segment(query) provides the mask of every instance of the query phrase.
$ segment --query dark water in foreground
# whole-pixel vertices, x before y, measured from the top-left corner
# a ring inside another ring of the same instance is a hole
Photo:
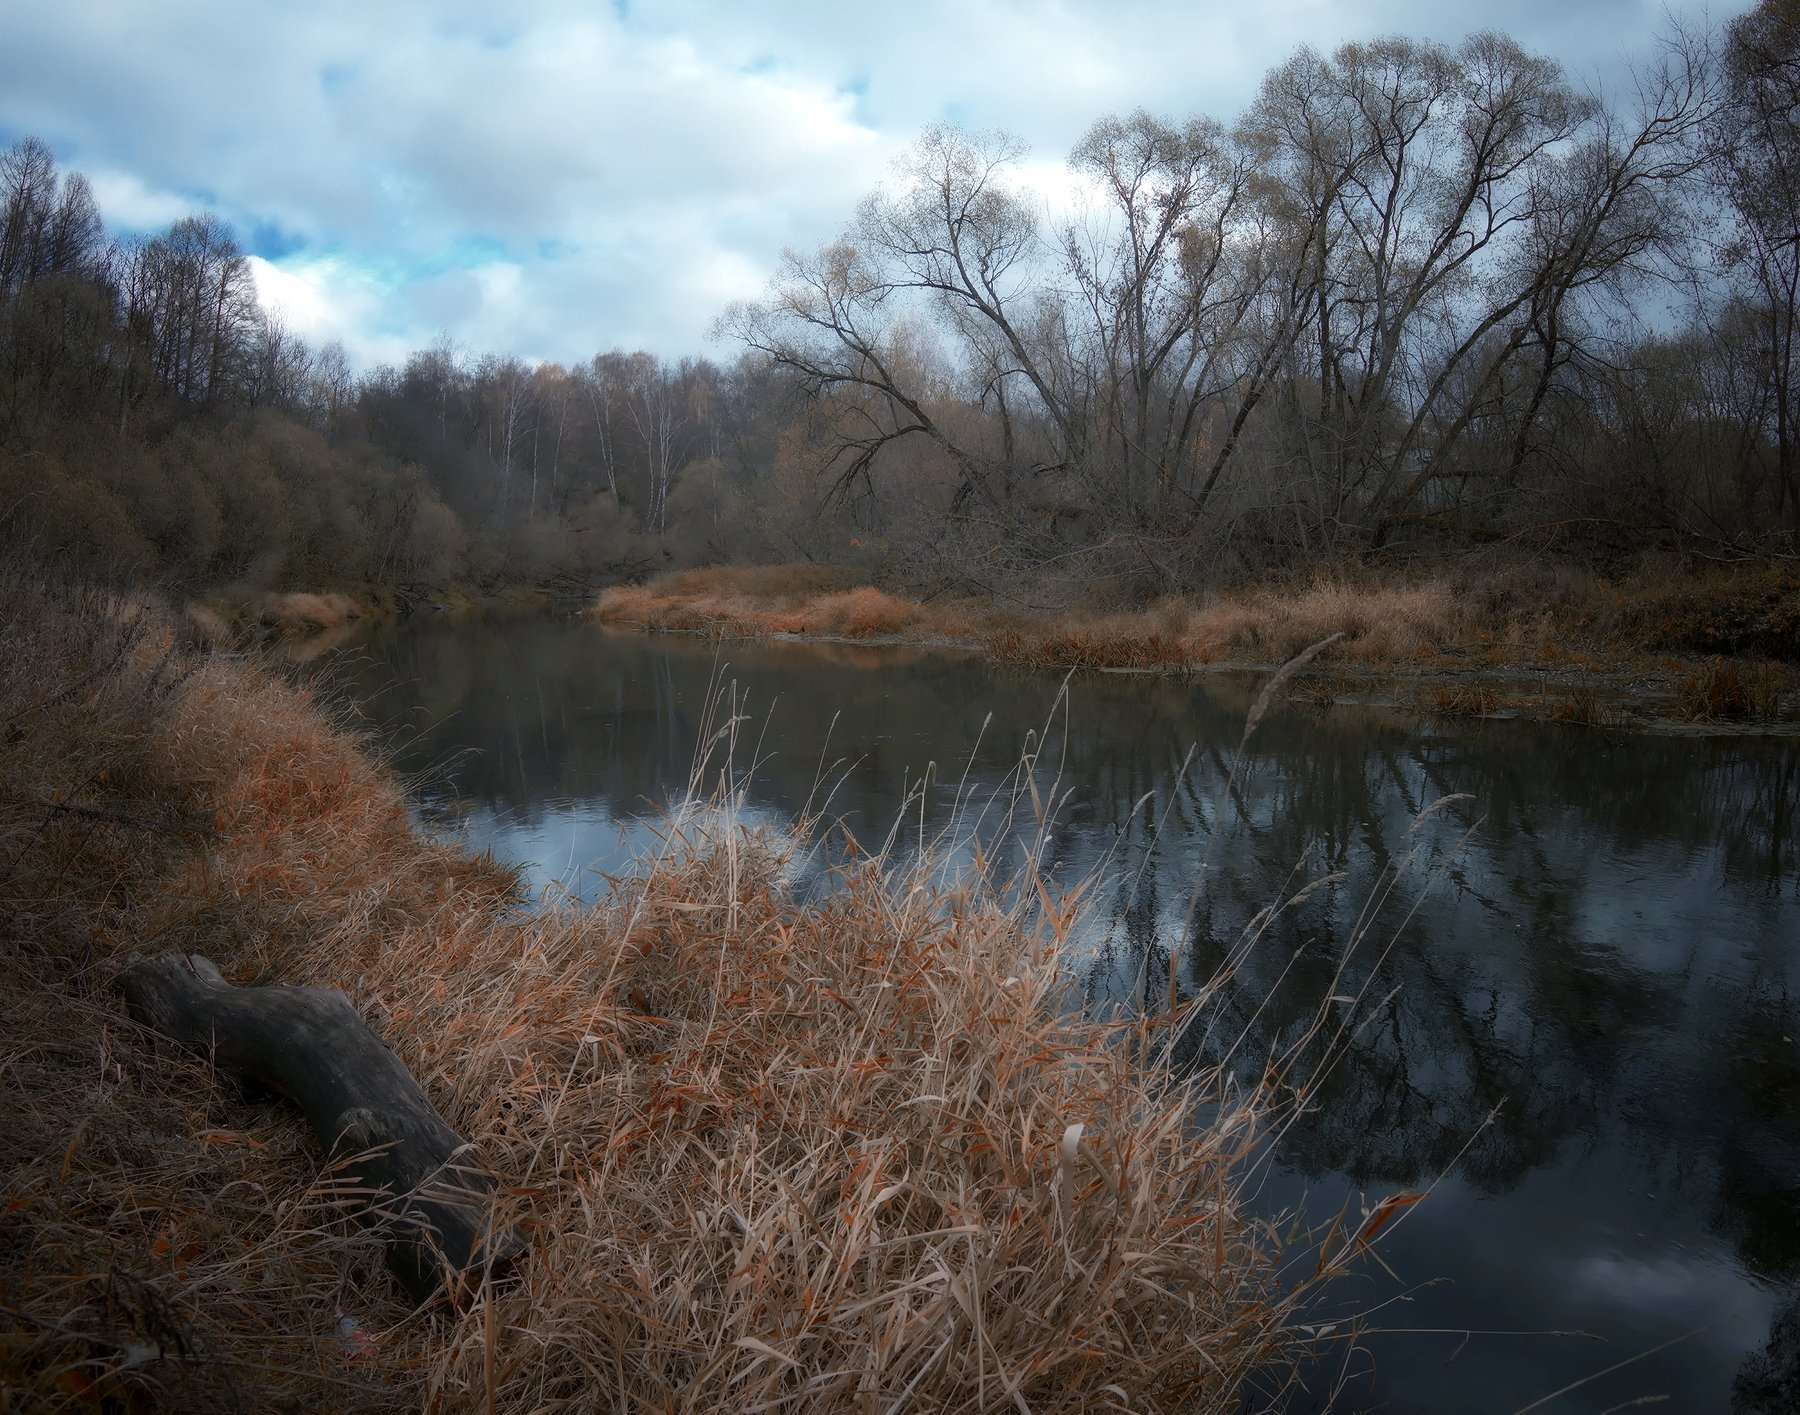
[[[1261,723],[1214,826],[1254,686],[1098,675],[1077,680],[1048,737],[1042,783],[1059,760],[1065,792],[1044,856],[1065,885],[1104,865],[1110,880],[1095,897],[1082,985],[1094,1001],[1128,1001],[1145,973],[1162,985],[1171,946],[1185,987],[1205,981],[1259,910],[1325,874],[1341,875],[1268,923],[1223,1002],[1218,1036],[1257,1058],[1296,1034],[1328,995],[1369,989],[1364,1026],[1279,1154],[1257,1202],[1320,1217],[1444,1177],[1383,1241],[1384,1262],[1337,1294],[1352,1309],[1381,1305],[1344,1391],[1300,1410],[1607,1412],[1649,1398],[1668,1411],[1790,1411],[1800,1398],[1800,743],[1630,736],[1522,723],[1435,723],[1357,707],[1283,709]],[[739,739],[751,814],[780,824],[825,797],[863,841],[880,841],[930,762],[926,830],[1003,792],[1030,732],[1050,719],[1059,683],[937,653],[800,646],[710,646],[611,635],[579,623],[533,620],[405,625],[332,657],[329,678],[375,723],[428,815],[530,871],[590,895],[655,837],[637,821],[686,787],[715,674],[735,683],[749,720]],[[1471,795],[1419,820],[1420,811],[1453,792]]]

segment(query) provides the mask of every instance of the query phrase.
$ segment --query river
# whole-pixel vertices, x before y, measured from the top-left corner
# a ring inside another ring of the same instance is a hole
[[[846,838],[907,851],[923,837],[965,860],[976,838],[1003,863],[1024,847],[998,839],[1004,815],[1038,833],[1038,809],[1018,790],[1021,753],[1035,753],[1043,864],[1065,886],[1099,872],[1077,954],[1083,995],[1100,1007],[1165,987],[1171,947],[1184,993],[1204,985],[1255,924],[1201,1046],[1257,1059],[1296,1037],[1331,995],[1361,997],[1358,1028],[1256,1186],[1255,1203],[1317,1220],[1403,1190],[1432,1190],[1383,1236],[1381,1260],[1331,1295],[1336,1312],[1367,1311],[1372,1329],[1341,1375],[1288,1409],[1339,1412],[1603,1412],[1649,1397],[1671,1412],[1800,1409],[1800,742],[1659,736],[1519,722],[1426,719],[1370,707],[1286,701],[1261,721],[1237,757],[1258,682],[1088,674],[1070,680],[1001,670],[950,652],[827,645],[716,645],[614,634],[580,621],[525,617],[386,625],[315,664],[328,694],[355,704],[411,787],[422,818],[521,866],[530,882],[590,897],[655,841],[655,812],[687,789],[699,743],[729,715],[740,719],[731,760],[748,819],[782,826],[811,809],[823,819],[804,853],[816,884]],[[1323,878],[1298,904],[1262,913]]]

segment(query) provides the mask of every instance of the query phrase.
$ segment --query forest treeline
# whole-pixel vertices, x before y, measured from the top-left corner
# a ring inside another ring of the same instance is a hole
[[[150,579],[185,593],[235,593],[274,588],[476,588],[594,582],[739,549],[707,540],[730,487],[751,484],[758,451],[745,439],[768,425],[776,399],[753,367],[727,371],[694,359],[670,365],[644,353],[603,353],[579,368],[463,355],[447,342],[357,377],[339,345],[312,347],[258,300],[249,259],[232,231],[211,214],[191,215],[148,239],[109,238],[85,177],[60,170],[46,145],[28,137],[0,155],[0,514],[38,547],[118,578]]]
[[[1068,156],[1071,196],[1032,192],[1014,140],[934,127],[822,250],[787,253],[764,298],[726,311],[727,362],[612,352],[569,366],[435,347],[357,376],[339,347],[312,348],[258,301],[247,257],[228,227],[201,213],[148,238],[109,238],[86,181],[29,138],[0,157],[0,512],[49,547],[187,589],[591,585],[681,563],[835,560],[904,584],[982,590],[1037,581],[1123,602],[1261,570],[1511,540],[1611,562],[1653,547],[1723,559],[1793,557],[1800,523],[1800,0],[1768,0],[1713,34],[1668,29],[1621,93],[1597,95],[1499,33],[1449,46],[1397,37],[1292,55],[1234,122],[1137,114],[1099,120]]]

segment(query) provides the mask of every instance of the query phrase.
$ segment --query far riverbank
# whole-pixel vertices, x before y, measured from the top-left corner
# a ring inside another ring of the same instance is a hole
[[[826,566],[788,565],[688,570],[604,592],[588,613],[608,627],[740,639],[794,638],[937,645],[972,650],[999,664],[1030,668],[1185,674],[1276,667],[1332,635],[1341,636],[1296,678],[1294,693],[1311,701],[1368,701],[1443,715],[1520,716],[1598,726],[1783,734],[1800,728],[1800,581],[1776,569],[1703,577],[1646,577],[1614,585],[1572,570],[1518,567],[1477,576],[1455,571],[1407,582],[1321,578],[1191,598],[1170,598],[1133,610],[1020,608],[984,601],[913,598],[855,581]]]

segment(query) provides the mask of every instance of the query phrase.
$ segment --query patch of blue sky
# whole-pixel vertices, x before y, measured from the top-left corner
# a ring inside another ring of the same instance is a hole
[[[306,248],[308,241],[302,234],[285,229],[274,221],[256,222],[249,231],[245,246],[248,253],[272,262],[277,262]]]
[[[343,93],[354,83],[361,73],[360,66],[353,64],[327,64],[320,70],[319,81],[321,90],[328,96],[337,96]]]
[[[427,235],[426,229],[402,219],[395,230],[420,238],[391,242],[385,255],[367,257],[363,262],[387,275],[398,275],[407,278],[429,277],[456,270],[470,269],[514,258],[511,248],[498,238],[475,232],[455,233],[440,237]]]
[[[438,273],[445,270],[466,269],[508,260],[512,256],[508,246],[497,238],[475,233],[468,233],[454,238],[444,247],[439,255],[421,262],[420,273]]]
[[[470,233],[434,244],[430,249],[390,254],[384,257],[361,256],[353,262],[358,271],[377,284],[393,289],[417,282],[469,271],[514,259],[512,251],[504,242],[492,237]]]
[[[871,81],[867,74],[860,74],[838,86],[836,92],[838,96],[850,98],[852,115],[859,124],[871,125],[868,102]]]
[[[480,48],[492,51],[499,51],[511,48],[527,33],[527,25],[523,22],[483,16],[442,20],[435,26],[436,33],[443,38],[460,41],[471,41]]]

